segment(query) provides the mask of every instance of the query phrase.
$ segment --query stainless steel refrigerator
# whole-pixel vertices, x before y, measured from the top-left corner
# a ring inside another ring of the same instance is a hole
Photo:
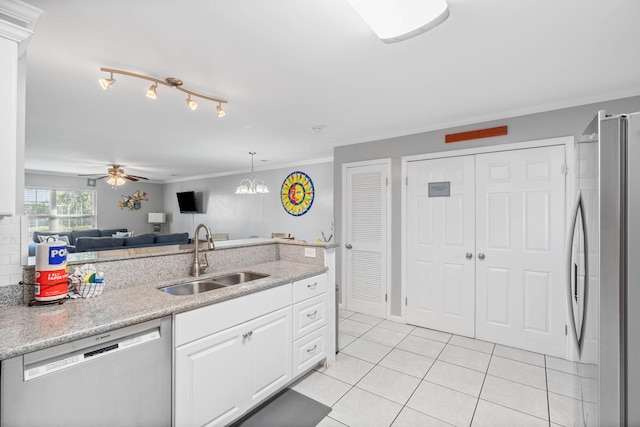
[[[576,144],[575,181],[578,188],[569,239],[567,274],[570,326],[571,350],[576,361],[572,374],[571,404],[573,425],[588,426],[640,426],[640,113],[610,116],[600,110]]]

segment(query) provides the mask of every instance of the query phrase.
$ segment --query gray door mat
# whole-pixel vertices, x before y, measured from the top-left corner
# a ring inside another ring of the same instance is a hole
[[[287,388],[264,403],[230,426],[233,427],[315,427],[331,410],[331,408],[304,395],[291,389]]]

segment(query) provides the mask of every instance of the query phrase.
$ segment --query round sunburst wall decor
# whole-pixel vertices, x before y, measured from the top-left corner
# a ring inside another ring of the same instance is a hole
[[[305,214],[312,206],[315,194],[312,180],[308,175],[300,171],[295,171],[286,177],[281,188],[281,202],[286,212],[294,216],[300,216]]]

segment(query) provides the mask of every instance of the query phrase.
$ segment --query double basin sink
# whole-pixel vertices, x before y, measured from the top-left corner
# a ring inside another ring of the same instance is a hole
[[[205,279],[199,279],[187,282],[160,288],[161,291],[173,295],[192,295],[239,284],[241,284],[269,277],[269,275],[265,274],[250,272],[238,272]]]

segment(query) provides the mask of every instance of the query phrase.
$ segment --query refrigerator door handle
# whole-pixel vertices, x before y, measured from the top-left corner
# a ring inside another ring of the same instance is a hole
[[[584,338],[584,325],[586,317],[589,273],[588,263],[589,255],[587,243],[586,224],[584,214],[584,210],[581,192],[578,192],[571,221],[569,238],[567,248],[567,284],[569,313],[569,317],[572,331],[578,347],[578,354],[580,355],[582,350]],[[576,235],[576,227],[578,220],[578,216],[580,216],[583,240],[584,264],[584,291],[581,299],[578,288],[578,265],[572,259],[574,242]],[[574,307],[574,301],[578,309],[579,325],[576,322],[576,315]]]
[[[578,287],[577,283],[578,277],[578,265],[575,263],[573,263],[573,280],[572,282],[574,299],[577,303],[578,299]]]

